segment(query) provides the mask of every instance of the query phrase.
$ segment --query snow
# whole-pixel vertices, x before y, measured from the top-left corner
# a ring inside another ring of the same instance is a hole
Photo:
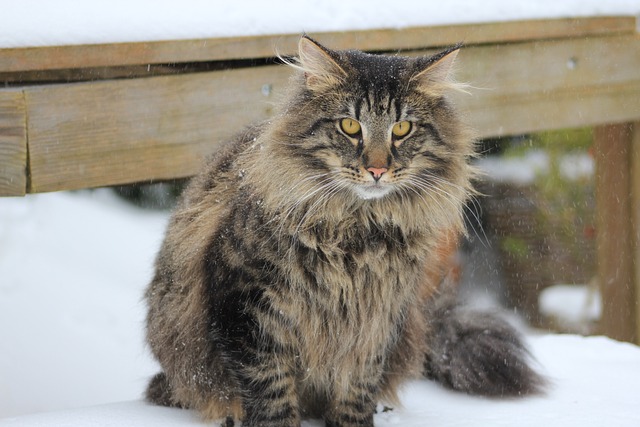
[[[0,344],[0,417],[37,411],[43,411],[138,398],[147,379],[157,368],[143,347],[144,306],[141,301],[143,287],[149,282],[154,255],[160,243],[168,215],[141,211],[126,205],[108,192],[102,190],[95,192],[48,194],[23,198],[0,198]]]
[[[602,310],[602,303],[600,294],[595,286],[585,285],[566,285],[560,284],[546,288],[541,291],[539,299],[540,313],[545,316],[552,317],[563,323],[575,326],[596,321],[600,318]]]
[[[554,384],[546,396],[509,400],[495,400],[454,393],[426,381],[414,381],[404,388],[401,398],[404,406],[375,415],[376,427],[421,427],[426,425],[436,427],[513,426],[516,419],[519,427],[566,427],[637,426],[640,420],[637,410],[637,385],[640,380],[640,349],[629,344],[618,343],[603,337],[584,338],[573,336],[544,336],[531,339],[535,355]],[[140,400],[72,410],[1,419],[0,426],[41,427],[92,427],[134,425],[140,427],[156,427],[171,426],[180,427],[204,425],[193,411],[152,406]],[[305,420],[302,427],[322,427],[322,423],[317,420]]]
[[[453,0],[444,2],[413,0],[354,0],[347,2],[340,0],[252,0],[230,1],[190,0],[112,0],[105,2],[78,0],[0,0],[0,48],[18,47],[127,42],[293,33],[353,30],[379,28],[403,28],[415,26],[486,22],[528,19],[614,15],[640,15],[640,0],[548,0],[526,1],[498,0]]]
[[[143,337],[144,304],[140,299],[152,272],[152,263],[167,221],[167,214],[132,208],[105,190],[57,193],[0,199],[0,375],[0,426],[38,427],[43,426],[89,427],[98,426],[203,426],[196,413],[189,411],[151,406],[140,400],[148,377],[158,370],[145,347]],[[519,426],[611,426],[640,426],[640,414],[637,410],[637,386],[640,382],[640,348],[601,337],[586,338],[570,335],[532,335],[527,338],[538,368],[553,381],[546,396],[512,400],[491,400],[454,393],[426,380],[407,384],[401,396],[404,407],[376,415],[376,426],[511,426],[516,419]],[[320,421],[305,421],[304,427],[321,427]]]
[[[550,158],[549,153],[542,149],[533,149],[520,156],[509,156],[491,155],[480,158],[476,161],[476,165],[486,178],[493,182],[504,183],[512,183],[518,185],[532,184],[536,178],[549,172]],[[595,161],[587,152],[583,153],[563,154],[559,161],[560,176],[570,181],[575,181],[593,176],[595,172]]]
[[[543,150],[532,150],[521,156],[516,157],[494,156],[485,156],[476,161],[476,165],[486,178],[493,182],[505,182],[523,185],[532,183],[538,176],[547,172],[549,168],[549,155]]]

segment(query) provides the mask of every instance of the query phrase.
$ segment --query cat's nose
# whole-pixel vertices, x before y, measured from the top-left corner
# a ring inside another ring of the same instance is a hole
[[[374,167],[370,167],[366,169],[368,170],[367,171],[371,173],[375,181],[379,181],[383,174],[387,172],[388,170],[389,169],[383,167],[381,168]]]

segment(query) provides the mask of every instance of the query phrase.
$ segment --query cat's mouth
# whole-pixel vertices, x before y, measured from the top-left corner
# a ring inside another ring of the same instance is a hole
[[[388,194],[392,191],[392,187],[390,184],[378,182],[374,182],[376,183],[371,183],[355,185],[354,188],[355,193],[361,198],[365,200],[369,200],[382,198]]]

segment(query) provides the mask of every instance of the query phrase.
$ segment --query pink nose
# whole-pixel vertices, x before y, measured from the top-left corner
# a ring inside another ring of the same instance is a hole
[[[376,181],[380,179],[383,174],[389,170],[386,168],[382,168],[370,167],[366,170],[370,172]]]

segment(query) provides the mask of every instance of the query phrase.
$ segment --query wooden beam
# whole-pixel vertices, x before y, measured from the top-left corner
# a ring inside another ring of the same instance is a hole
[[[9,196],[24,196],[27,188],[27,144],[26,121],[26,111],[23,92],[19,90],[12,90],[8,91],[0,91],[0,195]]]
[[[567,127],[573,127],[636,120],[640,115],[640,100],[632,95],[637,93],[640,76],[637,72],[640,66],[640,40],[634,36],[583,38],[575,40],[560,40],[504,45],[480,46],[461,50],[458,79],[476,88],[471,90],[472,96],[457,95],[457,103],[468,113],[469,121],[483,137],[523,133]]]
[[[197,170],[206,154],[215,150],[219,142],[237,132],[249,123],[266,118],[273,114],[273,91],[282,92],[288,78],[282,67],[266,67],[179,76],[36,87],[24,89],[29,110],[30,172],[31,176],[29,192],[43,192],[119,184],[147,180],[158,180],[188,176]]]
[[[145,42],[0,49],[0,73],[63,69],[175,63],[230,60],[275,57],[276,51],[287,56],[295,52],[300,34],[286,34],[260,36]],[[574,18],[546,20],[534,20],[494,23],[451,25],[397,29],[382,29],[313,33],[319,40],[336,49],[354,48],[371,51],[386,51],[413,50],[450,45],[460,42],[470,45],[519,42],[523,41],[610,35],[633,34],[636,30],[635,17],[614,17]]]
[[[631,180],[631,210],[632,232],[632,261],[634,268],[634,273],[633,278],[635,285],[635,308],[636,320],[635,324],[636,330],[636,344],[640,344],[640,121],[636,121],[633,125],[633,131],[631,151],[631,168],[630,172]]]
[[[479,138],[526,134],[549,130],[593,126],[609,122],[617,123],[635,120],[639,117],[640,107],[640,82],[633,82],[625,85],[593,86],[567,91],[559,90],[546,93],[537,93],[499,98],[479,96],[469,105],[459,102],[460,107],[466,114],[466,119],[475,131]],[[480,99],[484,100],[484,105],[480,104]]]
[[[631,164],[632,142],[634,138],[634,126],[628,123],[596,127],[594,132],[596,163],[596,187],[598,274],[603,303],[603,309],[601,323],[601,332],[610,337],[620,340],[635,342],[638,338],[636,326],[638,306],[634,273],[633,253],[634,249],[633,234],[634,227],[632,219],[638,214],[634,212],[631,195],[632,187]]]
[[[633,121],[640,117],[640,100],[637,96],[640,89],[640,77],[636,71],[640,64],[640,42],[636,35],[615,37],[590,37],[573,40],[552,40],[507,44],[495,44],[463,48],[456,65],[456,80],[470,83],[469,93],[452,93],[457,105],[466,115],[467,122],[477,131],[478,137],[492,137],[536,132],[545,130],[589,126],[602,124]],[[433,51],[418,51],[411,54],[418,55]]]

